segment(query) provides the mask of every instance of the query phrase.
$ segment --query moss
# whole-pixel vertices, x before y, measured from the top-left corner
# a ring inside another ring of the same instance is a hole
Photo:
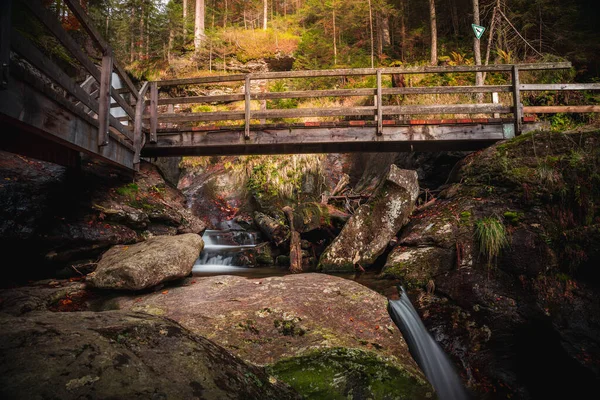
[[[291,386],[306,399],[336,399],[361,398],[388,399],[419,399],[430,398],[433,392],[425,382],[413,376],[400,367],[393,364],[391,360],[380,357],[372,353],[356,349],[340,348],[335,348],[315,351],[304,355],[283,360],[268,368],[268,372]]]
[[[135,183],[132,183],[125,185],[116,189],[116,191],[119,195],[131,198],[134,198],[137,193],[138,193],[139,189],[138,185]]]
[[[520,212],[510,211],[506,211],[503,215],[505,220],[511,224],[512,225],[516,225],[523,219],[524,215],[524,214]]]
[[[297,321],[298,323],[300,319],[286,320],[274,319],[274,325],[282,335],[287,336],[302,336],[307,332],[301,327],[297,326]]]

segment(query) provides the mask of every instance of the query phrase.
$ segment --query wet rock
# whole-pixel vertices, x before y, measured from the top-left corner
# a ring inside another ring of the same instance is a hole
[[[353,271],[356,260],[363,266],[373,264],[378,256],[382,254],[392,237],[407,223],[414,206],[419,190],[416,173],[414,171],[402,170],[392,165],[385,178],[380,184],[369,201],[360,207],[345,225],[340,234],[325,251],[322,255],[319,262],[319,268],[324,271]]]
[[[90,398],[177,399],[295,399],[299,397],[291,389],[269,377],[262,369],[248,365],[208,340],[194,335],[176,323],[164,318],[137,313],[112,311],[100,313],[34,313],[21,317],[0,316],[0,397],[15,399],[49,398],[72,399]]]
[[[400,370],[411,386],[425,388],[422,375],[411,357],[400,333],[389,318],[385,297],[355,282],[323,274],[308,273],[261,279],[249,279],[233,276],[224,276],[187,279],[182,286],[170,288],[167,294],[158,293],[139,296],[124,296],[116,299],[114,303],[122,309],[151,313],[166,316],[180,323],[188,329],[220,344],[245,360],[257,365],[273,365],[286,358],[308,356],[314,351],[340,348],[357,349],[364,353],[376,370],[385,370],[389,367]],[[301,371],[297,372],[288,382],[304,379]],[[397,397],[406,387],[394,392]],[[349,362],[356,359],[345,358]]]
[[[185,234],[171,237],[167,236],[154,237],[144,242],[129,246],[115,246],[104,254],[98,264],[96,271],[87,276],[86,280],[92,287],[107,289],[139,290],[154,286],[160,283],[184,277],[190,274],[194,263],[197,259],[204,245],[201,236],[194,234]]]
[[[430,279],[450,270],[454,267],[456,257],[453,249],[448,249],[433,247],[409,247],[397,246],[389,255],[381,274],[384,277],[401,279],[405,284],[424,287]]]

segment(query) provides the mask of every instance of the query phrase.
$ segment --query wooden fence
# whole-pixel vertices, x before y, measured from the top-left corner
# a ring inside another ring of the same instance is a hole
[[[163,124],[180,124],[194,122],[243,120],[245,127],[245,138],[249,139],[252,118],[262,120],[280,118],[349,116],[373,117],[377,124],[377,134],[382,135],[385,116],[394,115],[483,114],[492,114],[497,117],[501,114],[511,114],[517,135],[520,131],[524,113],[565,112],[600,112],[600,106],[523,107],[521,100],[521,92],[526,91],[555,90],[600,90],[600,84],[564,84],[544,85],[522,84],[519,75],[521,71],[532,71],[566,69],[571,67],[571,63],[552,63],[475,66],[451,66],[365,69],[348,69],[260,73],[216,76],[158,81],[150,83],[154,93],[150,108],[150,115],[146,117],[150,122],[150,142],[155,143],[157,131],[156,127]],[[499,72],[511,74],[511,84],[502,85],[413,87],[382,87],[382,76],[389,75],[464,73],[476,73],[479,72]],[[251,91],[253,81],[301,78],[338,77],[349,77],[352,76],[376,76],[376,87],[370,88],[292,91],[268,93],[255,93]],[[373,106],[360,106],[348,108],[317,108],[271,109],[251,110],[251,100],[268,100],[337,97],[348,97],[350,96],[366,96],[374,98]],[[383,96],[390,95],[457,94],[458,93],[487,93],[492,95],[492,103],[486,103],[419,105],[384,105]],[[235,82],[242,84],[244,93],[237,94],[158,98],[159,89],[162,93],[175,86],[182,87],[194,85],[221,84]],[[245,101],[244,111],[160,113],[158,106],[171,105],[234,102]],[[511,93],[512,104],[508,105],[499,104],[498,93]]]

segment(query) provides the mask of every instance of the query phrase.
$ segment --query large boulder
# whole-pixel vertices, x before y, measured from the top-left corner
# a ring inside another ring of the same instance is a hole
[[[144,242],[128,246],[114,246],[102,256],[96,271],[87,276],[86,280],[92,287],[107,289],[139,290],[154,286],[163,282],[185,277],[191,273],[193,266],[204,246],[203,240],[199,235],[190,233],[176,236],[161,236],[152,238]]]
[[[106,306],[161,315],[175,320],[191,331],[214,341],[248,362],[271,367],[274,374],[307,395],[313,393],[304,386],[311,376],[322,375],[312,388],[322,388],[321,398],[347,398],[350,393],[357,393],[357,385],[365,391],[362,398],[423,398],[430,389],[409,353],[401,334],[389,318],[385,297],[353,281],[323,274],[309,273],[262,279],[250,279],[234,276],[223,276],[200,278],[187,278],[181,286],[169,288],[167,293],[153,293],[140,296],[123,296],[107,302]],[[379,397],[377,390],[383,386],[388,392],[386,396]],[[412,393],[413,396],[404,397],[404,393]]]
[[[54,398],[67,399],[96,398],[145,399],[299,399],[293,391],[266,374],[262,369],[248,365],[225,350],[206,339],[192,334],[178,324],[164,318],[132,312],[109,311],[101,313],[84,312],[78,313],[31,313],[22,317],[0,316],[0,397],[14,399]]]
[[[359,208],[346,224],[339,235],[325,251],[322,255],[319,262],[319,269],[325,271],[352,271],[356,262],[362,265],[371,265],[382,254],[390,241],[408,221],[419,193],[419,189],[416,172],[398,169],[395,165],[391,165],[385,179],[380,183],[370,200]]]

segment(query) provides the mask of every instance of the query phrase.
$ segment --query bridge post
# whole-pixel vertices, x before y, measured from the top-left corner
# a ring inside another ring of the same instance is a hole
[[[244,136],[247,141],[250,137],[250,128],[251,112],[250,101],[251,95],[250,97],[251,91],[251,83],[250,76],[246,74],[245,81],[245,131]]]
[[[98,131],[98,147],[108,146],[109,136],[109,130],[110,124],[109,122],[111,97],[112,77],[113,61],[111,49],[107,48],[104,52],[102,59],[101,76],[98,100],[99,105],[98,112],[98,118],[99,122]]]
[[[149,139],[150,143],[157,143],[157,118],[158,108],[157,110],[158,102],[158,86],[156,81],[152,81],[150,85],[150,135]]]
[[[11,24],[11,6],[12,0],[0,0],[0,9],[3,11],[0,14],[0,89],[6,89],[8,85],[10,58],[10,46]]]
[[[380,136],[383,134],[383,124],[382,101],[382,73],[381,69],[377,69],[377,93],[376,97],[377,115],[377,135]]]
[[[134,127],[134,151],[135,149],[134,162],[133,160],[135,171],[139,170],[140,157],[141,149],[143,145],[142,119],[145,107],[145,96],[149,86],[149,82],[145,82],[139,92],[136,103]]]
[[[515,128],[515,135],[520,135],[522,131],[522,126],[523,108],[521,103],[520,88],[519,73],[519,69],[517,65],[513,65],[512,71],[513,99],[514,106]]]

